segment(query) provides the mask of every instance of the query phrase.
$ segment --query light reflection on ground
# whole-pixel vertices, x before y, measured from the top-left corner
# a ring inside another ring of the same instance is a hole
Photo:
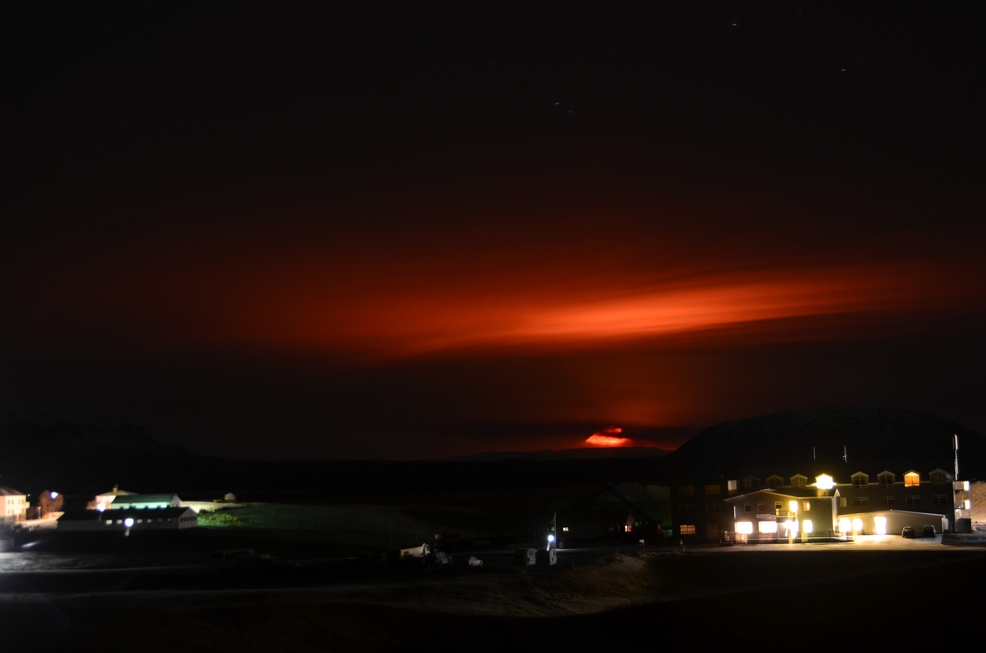
[[[12,572],[63,571],[69,572],[160,567],[175,567],[191,562],[181,557],[158,552],[135,555],[131,554],[108,554],[37,552],[26,550],[24,551],[0,553],[0,573]]]

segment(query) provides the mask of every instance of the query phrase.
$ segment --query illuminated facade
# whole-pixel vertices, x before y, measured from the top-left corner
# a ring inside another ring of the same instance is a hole
[[[114,502],[117,497],[122,496],[132,496],[136,493],[120,490],[118,486],[114,486],[111,491],[97,496],[95,498],[94,504],[97,509],[102,510],[107,508],[110,504]]]
[[[82,510],[67,511],[59,518],[57,527],[59,531],[84,531],[95,532],[134,531],[166,531],[181,530],[198,526],[198,514],[192,508],[182,508],[167,507],[163,508],[144,508],[110,509],[104,511]]]
[[[810,488],[792,488],[786,491],[767,489],[741,494],[725,499],[724,504],[728,517],[732,519],[732,528],[727,531],[730,541],[759,541],[792,539],[804,537],[831,536],[832,525],[837,523],[837,498],[828,492]]]
[[[0,500],[4,501],[3,510],[3,523],[9,524],[19,522],[25,519],[27,507],[27,496],[12,488],[5,486],[0,486]]]
[[[912,526],[920,532],[925,525],[933,526],[937,533],[964,529],[972,513],[968,481],[954,481],[952,475],[940,468],[923,475],[912,468],[900,473],[885,469],[875,473],[859,470],[839,478],[823,473],[811,479],[801,474],[787,476],[771,475],[764,478],[748,476],[741,479],[671,486],[676,536],[683,540],[700,542],[803,541],[820,538],[839,538],[851,535],[899,534],[904,526]]]

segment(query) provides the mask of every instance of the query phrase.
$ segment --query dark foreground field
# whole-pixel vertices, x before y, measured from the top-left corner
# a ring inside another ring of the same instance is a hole
[[[834,644],[914,650],[975,641],[984,603],[979,587],[986,576],[986,551],[939,546],[925,550],[890,551],[785,547],[725,551],[659,552],[623,561],[613,556],[587,567],[528,573],[507,570],[470,577],[437,577],[330,590],[266,589],[231,591],[137,591],[125,589],[83,593],[25,594],[0,606],[0,626],[13,650],[98,651],[419,651],[594,650],[681,648],[702,650],[754,646],[780,640],[821,648]],[[587,613],[580,609],[592,603],[593,595],[612,595],[622,607]],[[527,604],[529,616],[540,603],[547,607],[540,614],[569,614],[555,617],[507,616]],[[487,611],[469,602],[471,596],[489,605]]]

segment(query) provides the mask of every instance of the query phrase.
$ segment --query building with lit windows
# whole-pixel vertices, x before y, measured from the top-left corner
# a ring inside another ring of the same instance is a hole
[[[58,519],[57,526],[59,532],[74,531],[102,532],[129,531],[172,531],[198,527],[198,514],[192,508],[168,507],[161,508],[140,508],[108,509],[103,511],[85,510],[68,510]]]
[[[971,528],[970,486],[958,479],[986,479],[986,437],[956,423],[928,413],[875,407],[829,406],[811,410],[787,411],[722,423],[702,430],[662,460],[662,484],[670,487],[673,534],[686,541],[715,542],[741,534],[750,540],[784,535],[786,521],[804,537],[806,522],[810,521],[811,537],[844,537],[848,534],[897,533],[905,526],[933,525],[936,531],[963,531]],[[960,473],[960,439],[965,462]]]
[[[773,474],[766,477],[747,476],[742,479],[694,484],[681,484],[672,487],[672,502],[675,515],[675,534],[684,541],[707,542],[733,542],[802,541],[863,535],[899,534],[905,526],[912,526],[919,532],[929,524],[937,533],[967,530],[971,513],[970,488],[968,481],[955,481],[953,475],[939,468],[923,475],[912,468],[900,473],[885,469],[873,474],[861,469],[840,479],[822,472],[812,479],[800,474],[784,477]]]
[[[25,519],[27,507],[27,496],[12,488],[5,486],[0,486],[0,498],[3,502],[3,510],[2,515],[3,523],[9,524],[19,522]]]

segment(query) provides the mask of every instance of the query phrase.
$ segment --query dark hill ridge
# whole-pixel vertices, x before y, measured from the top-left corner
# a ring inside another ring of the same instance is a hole
[[[960,478],[967,479],[986,477],[986,438],[964,426],[929,413],[892,409],[836,406],[806,411],[789,411],[724,423],[703,430],[666,458],[670,475],[678,479],[756,476],[762,479],[771,473],[785,476],[825,471],[831,474],[850,474],[861,470],[873,475],[887,469],[899,475],[912,468],[924,475],[937,467],[951,472],[953,468],[952,435],[959,435]],[[842,461],[845,450],[848,460]]]
[[[0,483],[31,493],[47,488],[84,497],[110,489],[114,484],[136,492],[183,492],[183,498],[216,497],[232,490],[246,500],[277,500],[329,501],[461,492],[494,492],[507,489],[629,482],[664,485],[723,477],[740,479],[748,475],[757,476],[830,473],[842,480],[858,469],[874,475],[887,468],[898,475],[912,468],[925,475],[934,468],[952,471],[951,435],[960,436],[960,475],[964,479],[986,478],[986,438],[956,423],[927,413],[871,408],[832,407],[812,411],[786,412],[721,424],[705,429],[672,453],[654,457],[660,450],[646,450],[645,456],[572,458],[418,461],[254,461],[203,457],[181,448],[156,442],[142,429],[128,425],[106,426],[75,424],[52,418],[8,419],[0,425]],[[843,446],[848,449],[849,464],[841,462]],[[813,445],[819,462],[811,464]]]
[[[448,460],[461,461],[494,461],[515,459],[520,460],[568,460],[577,459],[592,460],[622,458],[656,458],[667,455],[671,451],[654,447],[592,447],[555,450],[551,449],[532,451],[493,451],[454,457]]]
[[[158,478],[179,472],[183,467],[203,458],[177,446],[164,444],[155,440],[143,429],[129,424],[101,425],[72,423],[46,414],[23,417],[10,416],[0,426],[0,470],[3,482],[28,492],[50,489],[89,487],[104,491],[118,481],[122,483],[124,478],[146,478],[156,483]]]

